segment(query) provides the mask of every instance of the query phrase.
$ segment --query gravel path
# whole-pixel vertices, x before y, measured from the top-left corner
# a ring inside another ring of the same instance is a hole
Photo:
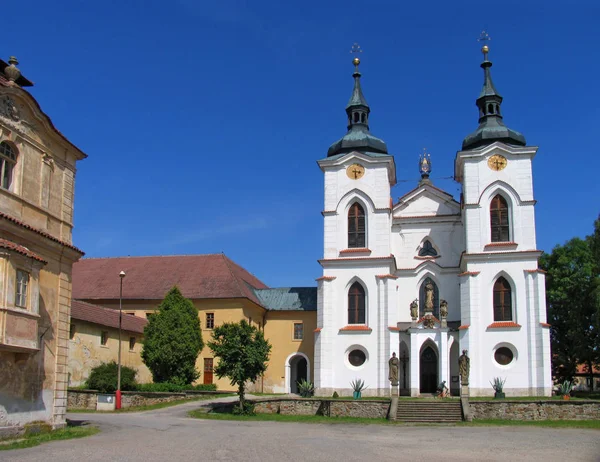
[[[600,461],[600,431],[592,430],[521,427],[386,426],[378,425],[218,421],[187,418],[187,411],[198,408],[203,403],[192,402],[168,408],[140,413],[108,414],[69,414],[69,418],[76,421],[87,421],[100,427],[101,433],[87,438],[54,442],[27,449],[0,452],[0,461],[63,461],[67,462],[118,461],[136,462],[167,461],[251,461],[270,462],[307,460],[312,461],[342,461],[346,462],[363,460],[460,461]],[[223,402],[237,399],[230,397],[214,400]]]

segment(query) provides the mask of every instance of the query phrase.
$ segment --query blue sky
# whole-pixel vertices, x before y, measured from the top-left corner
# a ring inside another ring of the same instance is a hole
[[[482,28],[489,31],[494,83],[504,97],[503,112],[507,125],[525,134],[528,144],[541,146],[533,164],[539,249],[548,250],[574,236],[588,235],[600,210],[599,149],[600,104],[597,89],[600,3],[591,1],[415,2],[383,1],[258,1],[130,0],[34,2],[23,8],[17,1],[3,4],[2,59],[17,55],[23,74],[37,84],[30,90],[60,130],[90,156],[77,167],[74,243],[90,257],[211,253],[222,251],[271,286],[312,285],[322,271],[316,260],[322,256],[323,176],[315,161],[326,156],[327,147],[346,133],[344,108],[352,90],[351,45],[357,41],[362,47],[363,90],[371,108],[370,131],[385,141],[396,160],[399,183],[393,190],[394,201],[416,185],[418,156],[424,146],[432,155],[434,184],[458,197],[460,186],[451,179],[454,157],[464,137],[478,126],[475,102],[482,84],[480,44],[476,40]]]

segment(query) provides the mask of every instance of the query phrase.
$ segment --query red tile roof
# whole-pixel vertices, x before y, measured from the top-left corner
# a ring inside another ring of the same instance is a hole
[[[361,325],[349,325],[339,329],[339,331],[361,331],[370,332],[373,330],[367,326]]]
[[[582,374],[580,375],[589,374],[588,370],[586,365],[582,364],[578,364],[577,367],[576,374]],[[595,366],[596,365],[592,365],[592,368],[593,374],[600,374],[600,368]]]
[[[515,323],[517,322],[509,321],[505,321],[503,322],[495,322],[486,327],[489,329],[492,328],[492,329],[497,328],[520,328],[521,326],[522,325]]]
[[[91,304],[78,300],[72,300],[71,315],[71,319],[88,322],[118,329],[119,325],[119,311]],[[122,330],[137,333],[143,333],[145,327],[148,321],[146,319],[122,313]]]
[[[48,263],[44,259],[28,249],[28,248],[8,240],[0,238],[0,248],[8,249],[16,252],[27,257],[29,257],[45,264]]]
[[[58,243],[66,247],[70,248],[74,250],[82,255],[85,253],[76,247],[57,238],[45,232],[31,226],[17,219],[2,212],[0,212],[0,219],[4,219],[9,221],[19,226],[32,231],[48,239]]]
[[[260,305],[260,302],[251,288],[261,289],[269,288],[257,278],[222,254],[199,255],[97,258],[83,259],[73,265],[73,298],[88,300],[119,299],[120,271],[124,271],[126,275],[123,281],[123,299],[162,300],[167,292],[174,286],[178,286],[184,296],[191,299],[236,298],[246,298]]]

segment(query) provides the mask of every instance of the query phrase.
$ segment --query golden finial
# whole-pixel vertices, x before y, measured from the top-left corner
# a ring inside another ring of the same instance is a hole
[[[479,39],[477,40],[484,43],[484,44],[481,50],[484,55],[484,59],[488,60],[487,59],[487,55],[489,51],[489,46],[488,48],[487,42],[491,40],[491,39],[488,33],[484,30],[483,30],[480,35]]]
[[[358,72],[358,67],[360,64],[360,59],[358,58],[358,54],[363,52],[363,51],[358,43],[354,43],[350,51],[350,53],[355,55],[355,56],[352,61],[355,67],[356,72]]]

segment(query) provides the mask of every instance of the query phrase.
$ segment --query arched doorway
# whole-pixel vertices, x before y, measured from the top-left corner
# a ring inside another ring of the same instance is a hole
[[[303,355],[294,355],[289,361],[289,391],[292,393],[298,393],[298,382],[304,380],[308,380],[308,363],[306,357]]]
[[[420,393],[435,393],[438,385],[438,358],[436,353],[431,346],[427,346],[421,351],[420,362]]]

